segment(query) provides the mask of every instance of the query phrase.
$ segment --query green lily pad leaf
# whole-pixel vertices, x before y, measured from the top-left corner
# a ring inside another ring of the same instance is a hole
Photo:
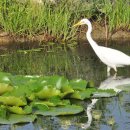
[[[23,106],[27,105],[26,99],[22,97],[17,98],[19,97],[9,96],[0,96],[0,103],[5,105],[16,106]]]
[[[10,83],[10,80],[11,74],[2,72],[0,72],[0,82],[3,83],[8,83],[6,84]]]
[[[4,94],[4,96],[10,96],[21,97],[25,97],[29,95],[30,97],[32,93],[32,90],[31,92],[30,87],[24,86],[20,86],[18,87],[19,86],[16,87],[11,91]]]
[[[50,98],[54,96],[60,96],[61,93],[59,89],[58,91],[58,89],[51,86],[44,86],[42,90],[35,94],[39,99],[46,99]]]
[[[36,111],[35,114],[47,116],[51,116],[66,115],[72,115],[80,113],[83,111],[83,107],[75,105],[66,105],[68,106],[56,107],[52,107],[47,110],[44,111],[39,109],[39,110]]]
[[[87,88],[91,88],[95,87],[95,85],[93,81],[91,80],[90,80],[87,85]]]
[[[130,92],[130,84],[124,84],[126,85],[118,86],[117,89],[119,89],[121,91],[125,91]]]
[[[60,106],[70,105],[70,101],[68,100],[63,100],[62,98],[62,100],[58,97],[53,97],[48,100],[46,101],[34,101],[33,104],[36,105],[38,104],[41,105],[39,104],[44,105],[49,107]]]
[[[0,117],[2,118],[6,118],[6,115],[7,111],[6,110],[6,106],[2,105],[0,107]]]
[[[5,83],[0,83],[0,95],[5,94],[3,93],[9,92],[13,90],[13,87]]]
[[[32,122],[38,117],[35,115],[19,115],[15,114],[11,114],[6,118],[4,118],[0,117],[0,124],[10,124],[23,123]]]
[[[15,86],[19,86],[24,85],[27,83],[29,79],[24,76],[20,75],[15,75],[17,76],[12,76],[10,77],[11,85]]]
[[[66,105],[70,105],[70,101],[66,99],[63,100],[63,98],[61,101],[60,97],[56,97],[58,96],[54,97],[53,97],[48,100],[48,101],[54,103],[57,107],[57,105],[59,106],[62,105],[60,106],[64,105],[62,106]]]
[[[11,106],[13,107],[7,107],[8,110],[13,113],[18,114],[23,114],[21,115],[25,114],[29,114],[32,113],[32,106],[25,106],[24,108],[16,106]]]
[[[74,91],[70,86],[65,86],[61,88],[61,92],[62,92],[60,96],[63,98],[64,97],[75,92]]]
[[[28,95],[27,94],[27,98],[29,101],[33,101],[35,98],[35,94],[33,93]]]
[[[71,98],[83,100],[91,97],[94,91],[95,93],[96,89],[94,88],[89,88],[84,91],[76,91],[70,96]]]
[[[71,80],[70,82],[70,86],[75,90],[81,90],[81,91],[85,90],[88,82],[86,80],[78,79],[76,80]]]
[[[116,96],[117,95],[117,91],[116,93],[113,89],[101,90],[103,89],[98,89],[97,91],[93,92],[93,96],[91,96],[95,98],[104,97],[109,97]]]
[[[68,86],[69,82],[68,79],[65,78],[60,76],[55,75],[55,76],[46,77],[46,85],[50,85],[56,87],[58,89],[60,89],[64,86]]]
[[[32,104],[34,111],[41,110],[41,111],[45,111],[49,110],[49,107],[46,105],[41,103],[41,104],[38,102],[32,102]]]
[[[41,82],[43,79],[43,77],[37,76],[29,76],[18,75],[14,76],[11,76],[10,79],[12,85],[15,86],[25,86],[29,87],[33,85],[33,87],[28,89],[33,89],[31,90],[36,89],[37,89],[36,86],[38,87],[43,85],[42,84]],[[35,89],[34,87],[35,85]]]
[[[92,117],[96,120],[100,120],[102,115],[102,111],[100,110],[93,110],[92,113]]]

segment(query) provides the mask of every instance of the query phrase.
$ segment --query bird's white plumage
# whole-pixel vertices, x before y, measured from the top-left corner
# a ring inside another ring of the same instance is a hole
[[[107,68],[108,73],[112,67],[117,73],[117,71],[116,67],[122,67],[126,65],[130,65],[130,57],[124,53],[115,49],[110,48],[97,45],[97,43],[93,40],[91,36],[92,28],[91,22],[87,19],[82,19],[81,21],[74,25],[74,26],[81,25],[85,24],[88,25],[88,30],[86,34],[86,36],[89,42],[96,54],[103,63],[107,65],[108,69]]]
[[[130,57],[122,52],[117,50],[101,46],[98,46],[98,50],[97,54],[101,60],[103,62],[110,67],[114,68],[113,67],[113,65],[117,67],[121,67],[125,65],[130,65]]]

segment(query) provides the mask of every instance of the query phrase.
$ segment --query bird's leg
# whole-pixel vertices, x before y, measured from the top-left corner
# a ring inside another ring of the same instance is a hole
[[[117,73],[117,68],[116,67],[112,68],[116,71],[114,72]]]
[[[117,74],[116,72],[113,76],[114,81],[116,78],[117,80]]]
[[[111,67],[107,66],[107,77],[111,76],[110,75],[110,71]]]
[[[107,66],[107,73],[111,73],[110,72],[111,67]]]

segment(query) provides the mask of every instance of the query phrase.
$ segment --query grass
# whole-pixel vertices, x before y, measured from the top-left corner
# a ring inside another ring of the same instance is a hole
[[[104,13],[107,18],[109,29],[111,31],[115,29],[121,28],[126,30],[130,30],[130,23],[129,25],[130,17],[130,10],[129,5],[127,0],[116,0],[112,4],[110,0],[95,0],[91,1],[91,0],[86,1],[74,0],[75,1],[67,0],[61,0],[61,1],[57,3],[45,2],[44,0],[43,4],[34,3],[30,0],[26,2],[21,2],[18,0],[3,0],[1,1],[0,2],[0,26],[2,30],[8,32],[12,35],[19,36],[26,36],[30,37],[41,34],[52,37],[57,41],[62,41],[64,42],[70,40],[74,40],[76,37],[76,29],[72,28],[73,22],[74,23],[83,17],[85,17],[89,18],[96,15],[99,18],[100,14],[96,12]]]
[[[79,19],[81,14],[85,13],[90,15],[90,11],[81,9],[79,8],[84,4],[76,0],[72,2],[71,0],[63,0],[59,3],[55,5],[55,4],[45,2],[42,4],[37,4],[30,1],[29,1],[25,3],[19,2],[16,0],[2,0],[4,1],[0,1],[0,25],[3,30],[12,34],[23,36],[32,36],[40,34],[43,34],[48,35],[55,38],[56,40],[60,40],[65,41],[70,39],[75,38],[76,30],[75,28],[72,28],[72,24],[78,19]]]
[[[116,0],[112,8],[112,10],[108,15],[108,19],[110,30],[110,31],[116,29],[122,28],[123,29],[129,30],[130,28],[130,5],[128,1],[129,0]]]
[[[111,32],[115,30],[121,29],[126,30],[130,30],[130,5],[129,0],[117,0],[113,1],[107,0],[99,0],[96,4],[97,9],[106,16],[109,29],[110,33]]]

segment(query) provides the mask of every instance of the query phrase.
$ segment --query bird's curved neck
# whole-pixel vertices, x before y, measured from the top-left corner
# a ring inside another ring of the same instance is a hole
[[[94,40],[93,40],[91,36],[92,29],[92,25],[89,21],[87,24],[88,26],[88,30],[86,34],[86,36],[90,44],[94,50],[96,49],[94,48],[98,46]]]

